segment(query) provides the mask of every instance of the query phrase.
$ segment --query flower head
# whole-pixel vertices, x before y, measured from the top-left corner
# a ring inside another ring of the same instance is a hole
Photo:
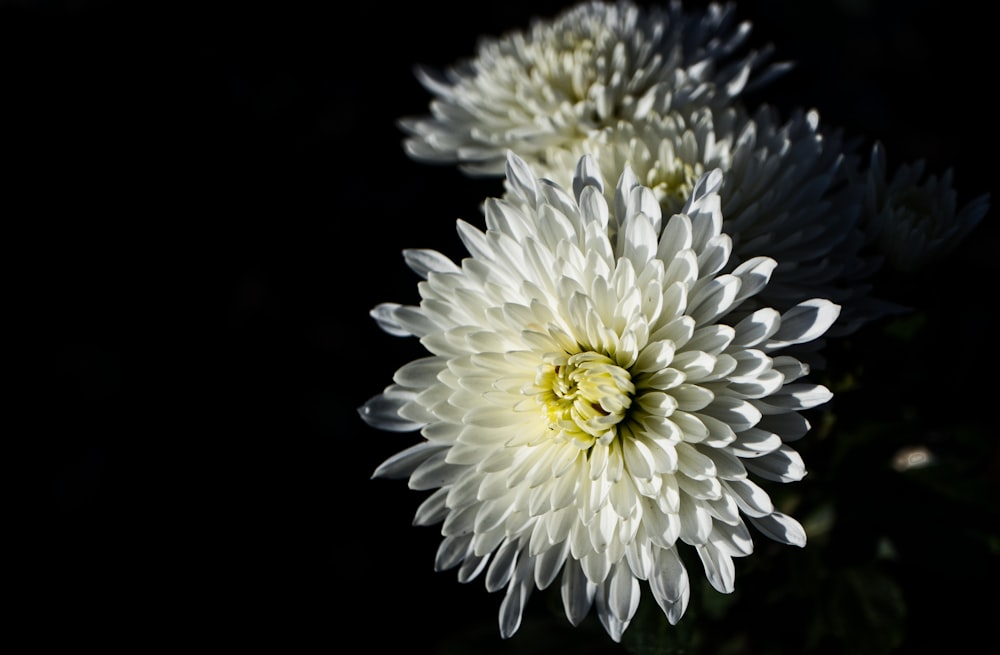
[[[894,306],[871,297],[869,279],[881,261],[860,255],[867,241],[860,225],[861,193],[850,181],[858,161],[853,144],[845,141],[841,132],[822,125],[817,111],[796,110],[784,120],[773,107],[763,105],[751,113],[739,106],[713,110],[708,107],[647,113],[641,120],[619,121],[576,141],[549,148],[531,164],[543,175],[562,185],[569,184],[576,161],[585,154],[592,156],[605,175],[617,175],[627,164],[642,184],[651,187],[665,216],[680,211],[703,172],[720,168],[724,179],[719,191],[723,220],[722,231],[732,236],[733,248],[727,271],[756,256],[767,256],[779,262],[767,286],[738,309],[745,313],[764,305],[784,310],[817,295],[841,304],[843,311],[829,335],[851,333],[862,325],[895,310]]]
[[[604,177],[591,157],[581,157],[569,189],[541,178],[513,153],[507,159],[508,195],[485,202],[485,232],[459,220],[457,229],[470,255],[457,264],[433,250],[407,250],[406,261],[421,277],[419,306],[385,303],[371,311],[378,324],[392,335],[415,335],[430,354],[399,367],[390,385],[360,408],[361,417],[378,429],[421,432],[422,440],[378,465],[374,477],[408,478],[410,489],[433,491],[416,511],[415,525],[441,525],[442,538],[435,563],[438,570],[457,568],[462,583],[483,576],[488,591],[506,590],[498,618],[502,637],[514,635],[531,592],[558,582],[567,618],[576,625],[592,608],[611,637],[619,641],[636,611],[644,582],[671,624],[681,619],[689,599],[689,576],[679,552],[686,547],[697,553],[709,582],[722,593],[734,591],[735,559],[753,551],[751,527],[776,541],[803,546],[807,537],[798,522],[776,509],[759,481],[798,481],[805,473],[804,462],[790,444],[811,429],[802,412],[831,398],[827,388],[804,380],[809,368],[783,349],[821,336],[836,319],[840,307],[826,299],[809,299],[783,313],[763,307],[733,323],[725,321],[733,308],[765,287],[776,263],[768,257],[752,258],[724,274],[732,242],[721,230],[719,170],[701,175],[682,211],[664,220],[656,196],[626,168],[618,178],[612,203],[606,200]]]
[[[641,118],[649,112],[696,106],[727,106],[749,86],[764,83],[787,68],[787,64],[765,64],[770,56],[770,47],[739,55],[751,30],[749,22],[736,22],[735,5],[711,3],[700,11],[684,11],[677,0],[663,7],[642,7],[626,0],[616,2],[583,1],[548,19],[534,19],[527,30],[512,31],[501,36],[481,39],[474,57],[459,61],[442,73],[418,66],[417,78],[433,96],[429,115],[403,118],[399,125],[408,136],[403,145],[410,156],[420,161],[457,164],[467,173],[477,175],[503,175],[507,149],[531,161],[547,147],[572,143],[605,126]]]
[[[898,167],[890,180],[888,173],[884,146],[877,141],[872,149],[867,178],[862,181],[865,185],[864,224],[870,239],[874,241],[892,268],[905,273],[913,272],[930,262],[950,253],[982,219],[989,209],[989,194],[981,194],[959,208],[956,192],[953,187],[953,169],[947,169],[941,177],[926,174],[926,160],[921,160]]]

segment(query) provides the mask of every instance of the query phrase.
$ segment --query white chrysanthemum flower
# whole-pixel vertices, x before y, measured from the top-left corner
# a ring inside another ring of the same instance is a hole
[[[745,312],[765,305],[784,310],[817,295],[841,304],[843,312],[829,335],[849,333],[897,308],[869,296],[872,286],[868,281],[882,261],[859,255],[867,240],[859,225],[861,199],[856,187],[849,183],[848,167],[856,166],[855,144],[846,143],[840,131],[821,127],[818,112],[797,110],[784,121],[773,108],[765,105],[750,114],[738,106],[717,110],[705,107],[663,114],[649,112],[642,120],[617,122],[571,144],[548,148],[537,160],[527,160],[542,175],[562,185],[569,184],[576,161],[585,154],[593,157],[606,177],[629,165],[641,183],[653,189],[665,216],[680,210],[702,173],[717,168],[723,171],[724,181],[720,190],[724,231],[733,238],[733,252],[728,265],[728,271],[756,256],[768,256],[779,262],[768,285],[740,309]]]
[[[500,634],[506,638],[517,632],[529,594],[559,581],[566,616],[575,625],[593,609],[612,639],[619,640],[636,612],[643,580],[669,621],[676,624],[689,604],[689,577],[679,549],[696,551],[710,583],[723,594],[734,590],[734,559],[753,552],[751,526],[776,541],[803,546],[807,536],[797,521],[776,509],[759,481],[795,482],[806,473],[801,457],[790,444],[811,429],[802,412],[832,398],[827,388],[804,380],[809,368],[783,349],[819,337],[835,321],[840,307],[824,299],[807,300],[784,313],[764,307],[732,324],[725,323],[729,311],[764,288],[776,263],[768,257],[753,258],[724,274],[732,243],[721,230],[719,170],[701,176],[682,212],[664,219],[654,194],[627,169],[619,176],[613,203],[606,200],[603,177],[591,157],[580,158],[570,191],[540,178],[513,153],[508,160],[509,198],[486,201],[484,232],[460,220],[457,229],[470,254],[458,265],[433,250],[407,250],[406,261],[421,277],[419,306],[380,304],[371,313],[387,333],[416,336],[430,354],[400,367],[389,386],[359,409],[363,418],[378,429],[421,432],[423,440],[382,462],[373,477],[408,478],[410,489],[433,490],[416,511],[415,525],[442,524],[436,569],[457,569],[461,583],[483,576],[488,591],[507,590],[499,611]]]
[[[947,169],[941,177],[926,174],[926,161],[921,159],[908,165],[899,166],[890,180],[888,175],[884,145],[877,141],[872,149],[865,190],[865,226],[870,238],[885,255],[889,265],[900,272],[913,272],[930,262],[950,253],[984,217],[989,208],[989,193],[974,198],[960,208],[953,185],[953,169]]]
[[[512,150],[531,162],[546,147],[571,143],[620,120],[639,120],[649,112],[696,106],[726,107],[749,86],[764,83],[788,68],[786,63],[767,64],[772,48],[740,53],[752,28],[748,21],[737,22],[734,4],[710,4],[703,10],[686,12],[676,0],[663,7],[641,7],[631,2],[581,2],[546,20],[535,18],[527,30],[514,30],[497,38],[481,37],[474,58],[464,59],[440,73],[419,66],[416,71],[419,80],[433,96],[429,115],[403,118],[398,124],[408,136],[403,143],[407,153],[417,160],[441,163],[458,163],[462,170],[471,175],[503,175],[506,152]]]

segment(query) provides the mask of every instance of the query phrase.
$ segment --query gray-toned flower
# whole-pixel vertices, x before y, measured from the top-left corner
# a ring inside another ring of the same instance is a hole
[[[867,322],[897,310],[895,306],[872,297],[870,279],[882,261],[861,255],[867,239],[859,224],[862,197],[859,189],[851,183],[858,160],[855,144],[846,141],[841,131],[822,125],[817,111],[796,110],[786,121],[771,106],[763,105],[750,114],[739,106],[716,110],[705,107],[685,111],[675,110],[662,115],[650,111],[642,120],[620,121],[576,141],[548,148],[533,164],[539,173],[562,185],[569,184],[574,162],[584,155],[591,155],[606,176],[630,166],[639,180],[653,190],[665,216],[681,209],[696,182],[704,172],[718,167],[725,175],[719,192],[723,218],[722,230],[733,238],[733,252],[728,265],[729,271],[754,256],[769,256],[778,262],[769,284],[739,310],[747,313],[764,304],[783,310],[815,295],[830,299],[844,307],[830,335],[850,334]]]
[[[489,592],[505,590],[498,621],[503,638],[515,634],[531,592],[558,582],[567,618],[576,625],[593,609],[610,636],[619,641],[636,612],[644,583],[670,623],[679,621],[688,605],[690,581],[679,550],[696,551],[711,586],[724,594],[735,590],[735,559],[753,553],[752,529],[780,542],[803,546],[807,535],[796,520],[776,509],[759,481],[795,482],[805,474],[805,465],[791,444],[811,430],[803,411],[829,401],[830,390],[807,381],[808,367],[785,349],[820,337],[838,317],[839,306],[825,299],[808,299],[782,313],[766,306],[728,323],[731,311],[765,288],[776,263],[768,257],[751,258],[725,273],[733,244],[721,228],[721,171],[709,170],[698,179],[680,212],[664,218],[657,197],[625,167],[608,203],[604,176],[591,156],[580,158],[569,188],[544,179],[513,153],[507,163],[507,197],[485,202],[485,232],[459,220],[458,231],[470,254],[458,264],[431,250],[405,251],[406,261],[419,276],[420,305],[380,304],[371,314],[389,334],[418,337],[429,354],[398,368],[390,385],[359,409],[370,425],[392,431],[420,431],[421,440],[378,465],[374,477],[407,478],[411,489],[432,491],[416,511],[416,525],[441,525],[442,540],[435,563],[437,570],[457,569],[461,583],[482,577]]]
[[[877,141],[872,149],[869,168],[865,179],[864,225],[869,237],[885,256],[889,266],[904,273],[914,272],[927,264],[948,254],[977,226],[989,209],[989,193],[979,195],[960,207],[953,184],[954,172],[950,167],[940,176],[928,174],[926,160],[922,159],[897,167],[893,175],[889,177],[884,145]]]

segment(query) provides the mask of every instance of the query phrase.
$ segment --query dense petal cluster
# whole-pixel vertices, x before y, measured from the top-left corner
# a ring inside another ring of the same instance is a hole
[[[703,11],[685,11],[678,2],[663,6],[641,7],[630,2],[582,2],[547,20],[535,19],[528,29],[481,41],[475,58],[464,60],[441,76],[418,68],[418,77],[433,95],[430,116],[402,118],[406,151],[417,160],[457,164],[469,174],[501,175],[507,150],[515,152],[540,174],[566,186],[581,155],[592,155],[607,176],[629,164],[641,182],[654,190],[666,216],[680,209],[703,172],[717,167],[724,172],[725,185],[721,192],[725,230],[735,242],[729,268],[762,254],[779,262],[770,284],[740,310],[746,312],[765,305],[785,310],[812,296],[829,298],[844,308],[830,336],[847,334],[899,308],[873,297],[871,280],[882,260],[859,254],[868,241],[860,226],[862,190],[846,181],[860,159],[838,131],[820,126],[818,112],[797,110],[786,120],[766,104],[751,112],[739,100],[748,83],[760,84],[783,70],[784,65],[768,64],[769,50],[740,54],[751,26],[735,20],[735,6],[712,3]]]
[[[858,160],[853,143],[846,143],[841,132],[822,126],[817,111],[796,111],[784,121],[772,107],[763,105],[751,114],[737,106],[716,110],[706,107],[660,115],[652,111],[641,120],[619,121],[574,142],[548,148],[534,165],[541,174],[563,185],[568,184],[576,162],[584,153],[593,157],[606,176],[629,165],[642,183],[653,189],[665,216],[678,211],[688,198],[695,182],[706,170],[718,168],[725,174],[720,193],[724,231],[733,238],[733,253],[728,266],[729,270],[756,256],[768,256],[779,262],[768,285],[741,308],[745,313],[765,304],[783,310],[816,295],[839,303],[844,308],[830,335],[849,333],[896,308],[872,297],[869,279],[880,262],[860,255],[867,239],[860,226],[861,192],[851,181]]]
[[[409,135],[404,144],[409,155],[420,161],[457,164],[469,175],[503,175],[506,152],[511,149],[529,161],[537,159],[545,148],[571,143],[619,120],[640,120],[650,111],[660,112],[697,106],[726,107],[750,86],[764,83],[787,68],[786,64],[769,62],[771,48],[744,51],[751,24],[735,20],[735,5],[710,3],[704,10],[685,11],[678,0],[662,7],[642,7],[625,0],[615,3],[591,1],[575,5],[549,19],[536,18],[527,30],[515,30],[496,38],[481,38],[474,57],[461,60],[443,72],[417,67],[418,79],[433,96],[429,115],[403,118],[399,125]]]
[[[953,169],[947,169],[941,177],[926,172],[926,159],[898,166],[890,180],[884,147],[880,142],[873,145],[865,187],[865,228],[893,269],[906,273],[913,272],[934,260],[948,254],[982,220],[989,208],[989,194],[981,194],[960,207],[953,184]]]
[[[619,641],[636,612],[644,583],[670,623],[677,623],[687,608],[690,582],[680,549],[696,551],[711,586],[723,593],[734,591],[735,559],[753,552],[752,528],[777,541],[802,546],[807,536],[797,520],[777,510],[759,481],[795,482],[805,474],[804,462],[791,445],[811,429],[803,412],[831,399],[829,389],[807,381],[808,367],[785,349],[820,337],[838,317],[839,306],[825,299],[809,299],[783,312],[766,306],[727,322],[733,309],[765,288],[776,263],[768,257],[751,258],[725,273],[733,242],[722,230],[720,170],[704,172],[679,212],[665,218],[655,193],[625,167],[609,202],[605,177],[591,156],[581,157],[568,188],[539,177],[522,159],[510,153],[507,162],[507,195],[485,202],[485,232],[459,220],[458,232],[470,255],[457,264],[431,249],[406,251],[406,261],[419,276],[420,305],[381,304],[371,311],[380,326],[393,335],[418,337],[429,354],[398,368],[390,385],[360,408],[361,417],[379,429],[421,432],[419,442],[382,462],[374,476],[407,479],[411,489],[431,491],[416,511],[416,525],[441,525],[442,539],[435,563],[438,570],[456,569],[462,583],[482,577],[489,592],[505,590],[498,621],[502,637],[514,635],[531,592],[558,582],[567,618],[576,625],[593,609],[610,636]]]

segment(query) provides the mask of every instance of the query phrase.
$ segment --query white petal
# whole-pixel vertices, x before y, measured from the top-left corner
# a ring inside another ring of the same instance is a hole
[[[678,465],[679,471],[687,477],[698,480],[702,480],[716,476],[717,472],[714,462],[693,445],[686,443],[681,443],[676,445],[676,449],[678,456]]]
[[[723,487],[733,493],[739,507],[747,516],[754,517],[766,516],[774,511],[773,503],[765,490],[749,479],[722,480]]]
[[[735,568],[731,557],[710,543],[705,544],[696,546],[697,551],[703,565],[707,578],[712,586],[721,593],[728,594],[734,592]]]
[[[800,480],[806,475],[806,469],[800,454],[789,446],[783,445],[777,449],[757,458],[745,460],[744,464],[749,472],[769,480],[781,482],[792,482]]]
[[[731,523],[716,523],[710,542],[715,546],[732,557],[742,557],[752,554],[754,547],[750,533],[742,519]]]
[[[506,164],[506,179],[510,190],[533,207],[537,204],[537,182],[535,174],[524,160],[512,152],[508,152]]]
[[[735,337],[733,341],[734,346],[746,348],[752,348],[764,343],[778,330],[781,324],[781,316],[777,311],[771,308],[762,308],[743,318],[735,327]]]
[[[670,390],[670,396],[674,398],[677,402],[676,407],[681,410],[688,412],[698,411],[706,407],[714,400],[715,396],[710,390],[700,385],[686,384],[681,384]]]
[[[806,435],[811,428],[809,421],[800,414],[793,412],[787,413],[765,415],[757,427],[780,435],[781,440],[785,442],[789,442],[797,440]]]
[[[710,514],[701,502],[686,495],[682,494],[681,499],[681,509],[679,513],[681,524],[680,539],[692,546],[707,543],[712,528],[713,520]]]
[[[449,488],[442,488],[437,490],[425,499],[419,506],[414,518],[413,525],[418,526],[429,526],[443,521],[446,517],[449,511],[445,501],[449,492]]]
[[[579,198],[584,188],[588,186],[593,186],[603,194],[604,188],[603,180],[600,168],[592,156],[588,155],[581,158],[578,162],[573,181],[573,186],[574,194]]]
[[[383,393],[371,398],[358,409],[359,414],[366,423],[378,429],[397,432],[406,432],[420,429],[424,424],[405,419],[398,414],[399,409],[410,400],[411,396],[387,393]]]
[[[824,299],[813,299],[804,301],[782,314],[780,326],[778,330],[764,346],[765,350],[772,350],[785,347],[789,345],[811,341],[823,335],[840,315],[840,306]]]
[[[709,239],[705,246],[698,255],[698,266],[701,273],[702,277],[715,274],[723,268],[728,261],[732,250],[732,238],[727,234],[720,234]]]
[[[518,415],[509,408],[484,405],[472,409],[465,415],[464,420],[468,425],[476,426],[486,428],[505,428],[513,425],[521,420]]]
[[[757,294],[766,287],[778,262],[770,257],[755,257],[744,262],[734,269],[732,274],[740,279],[742,283],[735,303],[738,304],[744,300]]]
[[[369,312],[370,316],[374,319],[380,328],[389,334],[402,337],[413,336],[413,333],[398,323],[394,316],[394,311],[402,306],[397,303],[381,303],[374,308]]]
[[[652,574],[649,579],[649,585],[655,599],[671,625],[676,625],[685,612],[690,596],[690,588],[688,574],[683,564],[674,549],[667,549],[654,552],[655,564]]]
[[[532,581],[530,576],[531,558],[526,556],[518,563],[518,574],[511,582],[500,607],[499,616],[499,626],[501,638],[507,639],[514,635],[519,628],[521,623],[523,610],[533,589]]]
[[[626,624],[632,619],[640,601],[640,585],[625,562],[620,562],[614,569],[606,584],[608,591],[608,606],[614,616]]]
[[[746,470],[743,464],[738,457],[731,452],[729,448],[716,448],[707,446],[703,444],[698,444],[690,446],[712,460],[715,466],[716,475],[721,478],[726,480],[741,479],[746,477]]]
[[[760,350],[754,349],[741,349],[731,354],[737,362],[737,368],[732,372],[731,379],[743,381],[744,378],[752,379],[763,373],[771,368],[771,357],[767,355]]]
[[[773,432],[756,427],[739,433],[731,446],[732,452],[737,456],[743,458],[755,458],[773,451],[782,445],[782,438]]]
[[[648,579],[653,569],[653,557],[652,553],[653,549],[651,542],[646,538],[636,539],[634,534],[633,538],[629,539],[626,548],[626,562],[631,569],[635,577],[639,579]],[[637,529],[640,525],[640,521],[634,521],[633,523]]]
[[[474,552],[469,552],[461,564],[457,572],[456,577],[459,582],[463,584],[470,582],[480,575],[486,567],[489,561],[489,557],[476,555]]]
[[[636,439],[627,439],[622,444],[622,452],[624,457],[624,461],[630,475],[634,477],[645,478],[651,478],[657,466],[657,462],[653,454],[647,445],[640,440]]]
[[[731,425],[721,420],[720,420],[702,413],[698,418],[708,431],[708,433],[703,440],[696,442],[692,440],[688,439],[688,443],[699,443],[714,448],[724,448],[736,440],[736,433]]]
[[[678,402],[672,395],[659,391],[649,391],[636,398],[636,403],[641,409],[654,417],[664,417],[671,416],[678,407]]]
[[[474,528],[476,532],[486,532],[496,528],[515,510],[514,495],[510,494],[508,496],[480,503],[479,510],[477,514]]]
[[[486,575],[485,582],[486,590],[494,592],[506,586],[510,581],[518,561],[519,549],[517,540],[505,540],[493,556]]]
[[[436,383],[438,374],[445,367],[447,359],[431,356],[413,360],[398,369],[393,376],[393,381],[402,386],[417,389],[423,389]]]
[[[667,220],[660,238],[657,254],[657,258],[670,263],[679,253],[690,250],[692,243],[692,228],[690,219],[682,214],[675,214]],[[692,261],[695,270],[697,270],[696,261]],[[695,259],[693,255],[689,253],[689,256]]]
[[[620,238],[623,246],[622,257],[626,258],[631,261],[637,270],[642,270],[657,251],[657,237],[650,220],[644,213],[630,217],[625,226],[624,234]]]
[[[442,451],[445,446],[428,442],[421,442],[393,455],[380,464],[372,475],[372,478],[380,477],[384,478],[399,479],[409,476],[420,464],[433,455]]]
[[[699,325],[710,323],[730,310],[740,288],[740,279],[730,275],[723,275],[713,279],[691,295],[689,301],[688,314],[692,316]]]
[[[703,325],[694,331],[690,340],[685,345],[685,351],[702,351],[714,355],[718,355],[729,346],[736,334],[732,327],[723,324]]]
[[[677,470],[678,460],[675,445],[676,441],[666,439],[653,434],[644,434],[636,439],[643,442],[651,458],[651,466],[654,472],[659,475],[670,474]]]
[[[712,403],[700,411],[700,413],[717,419],[729,425],[737,433],[755,426],[761,418],[761,412],[750,402],[737,398],[722,396],[718,396]]]
[[[598,617],[600,622],[612,640],[619,643],[628,624],[621,621],[611,613],[603,596],[603,589],[599,588],[597,597],[598,611]]]
[[[673,342],[668,340],[659,340],[645,346],[631,369],[633,373],[652,372],[663,370],[672,361],[675,350],[675,346]]]
[[[764,414],[779,414],[809,409],[823,404],[832,399],[833,395],[829,389],[821,385],[804,383],[785,384],[779,392],[758,400],[750,401]]]
[[[780,512],[773,512],[761,517],[748,517],[751,524],[771,539],[794,546],[805,547],[807,540],[806,532],[799,522],[787,515]]]
[[[711,374],[715,366],[716,358],[710,354],[702,351],[684,351],[676,354],[672,363],[672,367],[683,372],[689,381],[698,382],[707,376]]]
[[[440,252],[428,249],[405,249],[403,252],[405,262],[411,269],[426,280],[430,272],[458,273],[461,269],[453,262]]]
[[[446,461],[447,450],[440,449],[418,465],[410,476],[408,483],[409,488],[415,490],[422,490],[435,489],[451,484],[462,471],[464,467],[454,466]]]
[[[471,534],[445,536],[439,544],[437,550],[435,560],[435,571],[441,571],[448,570],[457,566],[471,553]]]
[[[578,562],[570,558],[564,566],[561,585],[561,596],[567,618],[572,625],[576,626],[580,624],[591,609],[597,590],[597,585],[588,580]]]
[[[643,524],[650,539],[653,543],[661,548],[672,548],[678,538],[680,529],[680,522],[677,513],[679,506],[679,498],[675,492],[675,499],[665,502],[658,498],[654,499],[644,495],[640,500],[643,510]],[[667,502],[675,506],[666,508],[660,507],[660,504],[667,504]],[[675,482],[673,488],[676,492],[677,487]]]
[[[568,552],[568,544],[565,542],[542,551],[535,559],[535,566],[534,577],[536,586],[540,589],[546,589],[555,579],[561,570],[566,560]]]
[[[709,437],[710,432],[703,421],[696,415],[681,411],[673,413],[669,420],[676,424],[680,428],[683,440],[689,443],[694,443],[699,442]]]

